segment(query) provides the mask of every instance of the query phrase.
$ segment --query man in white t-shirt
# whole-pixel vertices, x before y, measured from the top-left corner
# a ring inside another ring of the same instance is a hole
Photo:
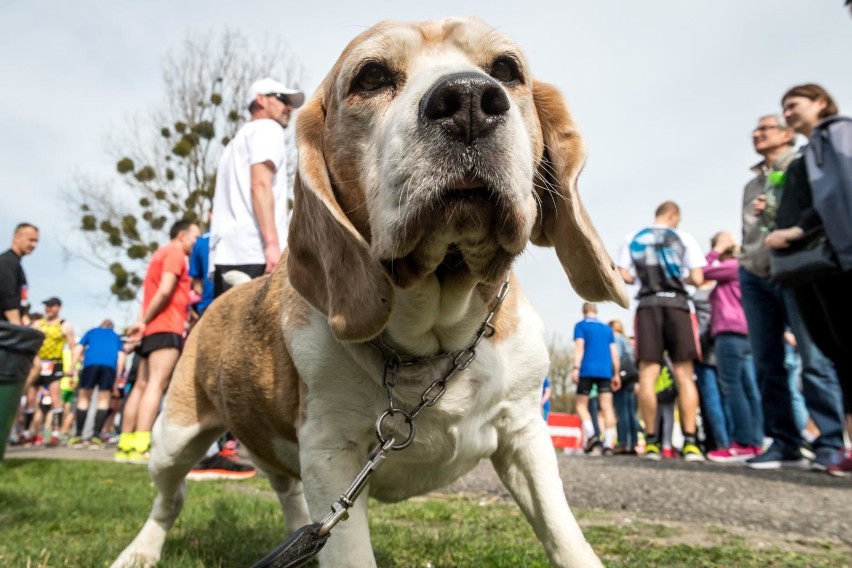
[[[693,376],[693,360],[699,359],[699,350],[685,284],[701,285],[704,280],[703,271],[706,261],[694,237],[677,229],[681,219],[680,209],[676,203],[667,200],[656,209],[654,225],[628,235],[618,255],[618,266],[625,283],[639,283],[638,304],[635,318],[637,357],[639,364],[639,405],[646,429],[646,458],[660,460],[660,446],[655,433],[657,401],[655,387],[665,350],[672,361],[679,397],[684,438],[683,455],[689,461],[704,460],[696,442],[696,418],[698,406],[698,395]]]
[[[246,103],[252,117],[227,145],[220,160],[217,174],[210,231],[209,266],[213,268],[214,297],[220,296],[233,285],[272,272],[278,263],[287,238],[289,216],[288,205],[288,187],[284,130],[288,125],[292,111],[302,106],[305,100],[304,94],[270,78],[262,78],[250,86]],[[222,449],[216,444],[211,447],[207,456],[190,471],[187,479],[196,480],[219,479],[245,479],[256,475],[256,468],[235,460],[236,450],[227,441]]]
[[[214,216],[211,227],[210,248],[210,265],[214,267],[214,284],[215,296],[219,296],[231,286],[225,282],[257,277],[272,271],[278,263],[287,238],[288,216],[286,149],[283,129],[287,127],[292,111],[304,104],[305,96],[300,90],[289,88],[269,77],[253,82],[246,102],[251,113],[251,120],[241,128],[225,148],[218,167],[213,205]],[[229,272],[243,272],[235,278],[223,276]]]

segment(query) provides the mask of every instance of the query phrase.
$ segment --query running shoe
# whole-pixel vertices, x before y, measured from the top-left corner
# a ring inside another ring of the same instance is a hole
[[[105,443],[100,437],[94,436],[88,441],[88,449],[93,450],[99,450],[105,448]]]
[[[37,435],[33,440],[32,444],[36,446],[40,446],[44,444],[44,439],[42,435]]]
[[[56,447],[60,445],[61,440],[59,435],[57,432],[53,432],[50,437],[46,445],[46,446],[51,447]]]
[[[604,446],[601,452],[601,456],[611,457],[615,455],[614,449],[613,448]]]
[[[130,452],[122,449],[117,449],[114,453],[114,461],[117,463],[129,463]]]
[[[678,452],[673,448],[663,448],[661,453],[663,459],[676,459],[678,456]]]
[[[251,478],[255,476],[257,472],[256,468],[249,465],[240,463],[222,455],[222,452],[206,457],[189,472],[186,479],[197,481],[227,479],[239,480]]]
[[[707,453],[707,457],[711,462],[720,463],[741,463],[758,455],[759,451],[757,447],[751,446],[744,446],[735,442],[728,448],[715,450]]]
[[[601,445],[600,438],[596,434],[587,439],[583,450],[586,454],[590,454],[596,447]]]
[[[685,461],[690,462],[702,462],[706,460],[700,449],[695,443],[688,442],[684,444],[682,451],[683,457]]]
[[[642,459],[654,461],[660,461],[661,457],[661,449],[659,443],[647,443],[645,447],[645,452],[641,455]]]
[[[132,450],[127,453],[127,463],[143,465],[147,464],[149,460],[150,454],[150,450],[144,452],[140,452],[136,450]]]
[[[802,456],[800,452],[786,452],[777,444],[773,444],[765,452],[746,461],[745,463],[749,468],[761,470],[774,470],[783,468],[806,469],[809,467],[809,461]]]
[[[837,477],[849,477],[852,473],[852,451],[849,451],[843,459],[839,463],[828,466],[826,470],[828,474]]]
[[[815,450],[815,454],[810,463],[810,469],[817,471],[827,471],[829,467],[839,464],[843,455],[842,450],[832,448],[820,447]]]
[[[81,449],[85,447],[86,443],[80,436],[74,436],[69,439],[68,443],[68,447],[74,449]]]

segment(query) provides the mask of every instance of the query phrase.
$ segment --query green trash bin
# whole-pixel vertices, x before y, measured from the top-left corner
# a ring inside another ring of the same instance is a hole
[[[0,321],[0,461],[3,460],[7,443],[14,420],[17,414],[23,389],[34,358],[41,346],[44,339],[44,334],[37,330],[27,327]]]

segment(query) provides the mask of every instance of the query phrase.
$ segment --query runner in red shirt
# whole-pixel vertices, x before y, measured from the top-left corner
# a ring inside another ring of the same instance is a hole
[[[116,461],[143,463],[147,461],[150,448],[151,430],[158,413],[161,399],[169,382],[182,348],[189,303],[190,279],[188,272],[187,259],[201,231],[197,224],[183,220],[175,223],[170,230],[170,241],[155,252],[148,267],[144,281],[143,303],[139,321],[131,326],[128,332],[131,340],[142,339],[136,353],[140,360],[136,383],[128,398],[123,414],[122,431],[115,457]]]

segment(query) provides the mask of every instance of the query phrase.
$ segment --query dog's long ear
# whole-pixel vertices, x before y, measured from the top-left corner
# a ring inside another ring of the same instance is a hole
[[[579,198],[577,179],[585,160],[585,149],[579,132],[559,91],[549,84],[534,82],[533,95],[544,143],[544,150],[537,171],[535,183],[541,206],[531,239],[534,244],[555,247],[557,255],[573,287],[581,297],[591,301],[612,301],[624,307],[629,304],[626,289],[613,261],[606,251]]]
[[[392,307],[394,292],[390,281],[381,267],[371,256],[368,243],[349,220],[338,203],[333,190],[323,151],[325,111],[323,107],[321,91],[318,91],[300,112],[297,130],[297,142],[299,165],[294,184],[294,206],[288,237],[288,274],[293,287],[313,306],[327,316],[334,337],[346,341],[363,341],[376,337],[386,325]]]

